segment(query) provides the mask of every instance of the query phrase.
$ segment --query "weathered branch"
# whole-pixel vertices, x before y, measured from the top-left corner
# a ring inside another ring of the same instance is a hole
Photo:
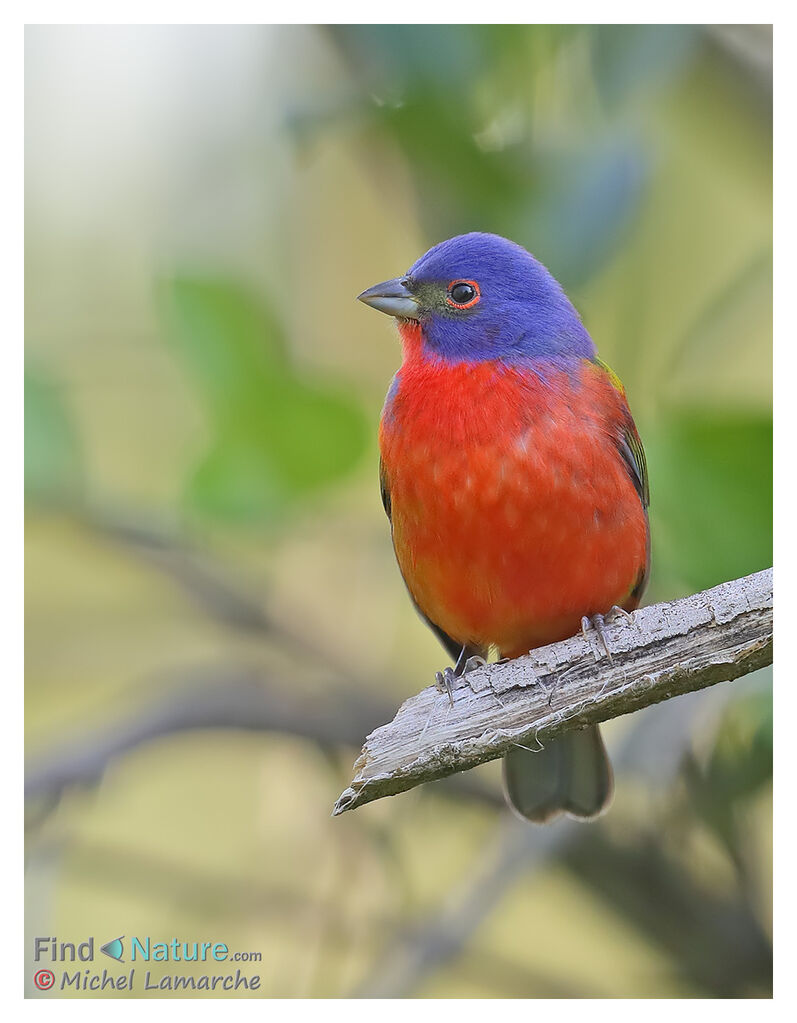
[[[499,757],[514,743],[534,749],[564,733],[615,718],[669,698],[739,677],[772,662],[772,569],[768,569],[677,601],[649,606],[606,627],[605,635],[613,657],[606,657],[594,632],[532,651],[526,656],[472,671],[458,681],[451,707],[447,695],[433,686],[404,702],[393,721],[371,732],[355,765],[356,776],[335,804],[334,815]]]

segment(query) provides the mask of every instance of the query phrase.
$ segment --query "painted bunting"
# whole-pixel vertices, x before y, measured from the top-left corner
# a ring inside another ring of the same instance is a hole
[[[521,246],[495,235],[471,232],[430,248],[404,276],[375,285],[358,296],[362,302],[397,319],[404,357],[388,391],[380,423],[380,483],[398,563],[414,604],[456,662],[455,675],[474,666],[493,649],[507,659],[574,634],[591,620],[599,630],[604,613],[637,608],[649,573],[648,483],[644,452],[619,379],[597,357],[595,345],[561,286],[543,265]],[[517,745],[504,757],[504,790],[511,807],[528,821],[545,822],[563,811],[577,818],[592,818],[608,807],[613,791],[612,771],[597,726],[562,737],[538,753]]]

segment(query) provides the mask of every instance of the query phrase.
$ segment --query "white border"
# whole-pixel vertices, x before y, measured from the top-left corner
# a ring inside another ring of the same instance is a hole
[[[234,0],[224,3],[142,2],[136,4],[97,2],[8,4],[0,33],[4,139],[8,144],[2,162],[4,320],[3,324],[2,423],[6,493],[2,502],[4,553],[4,696],[10,705],[2,750],[6,755],[2,876],[7,881],[2,946],[3,1003],[16,1002],[21,989],[23,962],[22,932],[21,845],[15,842],[22,817],[21,779],[22,645],[22,452],[20,442],[22,424],[23,250],[23,24],[260,24],[265,16],[273,23],[384,22],[481,22],[485,7],[471,3],[421,4],[405,0],[400,4],[291,4],[291,22],[281,21],[270,5]],[[673,3],[643,12],[632,3],[532,5],[490,3],[489,11],[498,21],[519,22],[556,12],[555,23],[592,23],[597,12],[609,23],[775,23],[776,228],[775,233],[775,454],[776,476],[775,530],[778,651],[797,621],[794,585],[795,452],[794,389],[797,385],[797,331],[791,306],[795,289],[795,189],[797,185],[794,120],[797,53],[793,16],[785,4]],[[794,790],[791,785],[795,742],[789,733],[797,716],[797,669],[781,660],[776,662],[776,893],[776,992],[779,1009],[795,1003],[792,925],[796,910],[794,895]],[[341,1011],[351,1020],[378,1015],[388,1023],[407,1011],[402,1002],[380,1002],[377,1009],[368,1001],[293,1002],[192,999],[187,1012],[198,1018],[241,1013],[293,1021],[310,1012],[326,1017]],[[56,1012],[67,1017],[112,1013],[114,1017],[170,1015],[181,1009],[164,1000],[128,1000],[58,1000]],[[672,1014],[668,1002],[624,1000],[609,1005],[593,1000],[588,1009],[625,1019],[642,1011],[656,1021]],[[675,1011],[686,1017],[709,1014],[733,1020],[750,1014],[749,1002],[724,1000],[711,1009],[705,1001],[680,1003]],[[510,1017],[541,1011],[556,1018],[585,1011],[578,1003],[553,1001],[541,1006],[501,1000],[494,1011]],[[482,1003],[435,1003],[413,1006],[412,1014],[483,1013]],[[24,1011],[32,1014],[53,1013],[45,999],[24,1002]],[[752,1012],[771,1011],[772,1002],[757,1003]]]

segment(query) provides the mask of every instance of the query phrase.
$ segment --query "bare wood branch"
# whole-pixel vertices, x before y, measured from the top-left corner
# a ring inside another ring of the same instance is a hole
[[[739,677],[772,663],[772,569],[768,569],[677,601],[650,606],[606,627],[605,634],[612,656],[608,659],[595,632],[531,651],[527,656],[472,671],[458,681],[452,707],[446,695],[433,686],[404,702],[392,722],[371,732],[355,765],[355,777],[334,806],[333,815],[500,757],[515,743],[535,750],[564,733],[615,718],[669,698]]]

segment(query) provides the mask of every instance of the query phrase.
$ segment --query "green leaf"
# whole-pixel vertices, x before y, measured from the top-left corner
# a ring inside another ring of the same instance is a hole
[[[190,508],[208,516],[251,522],[274,519],[299,498],[326,487],[351,470],[365,449],[368,431],[360,406],[342,390],[291,367],[283,332],[274,310],[231,282],[180,277],[165,291],[167,320],[176,349],[193,374],[205,402],[213,438],[211,449],[200,461],[187,486],[186,497]]]
[[[202,459],[187,486],[185,495],[189,508],[207,517],[242,522],[272,518],[279,515],[292,496],[280,483],[275,465],[263,448],[236,440],[220,437],[214,448]]]
[[[284,338],[276,314],[264,303],[258,302],[245,290],[230,281],[184,277],[172,280],[164,289],[164,306],[171,338],[183,360],[194,375],[206,399],[217,415],[229,414],[232,405],[242,401],[256,405],[262,400],[262,390],[287,372]]]

